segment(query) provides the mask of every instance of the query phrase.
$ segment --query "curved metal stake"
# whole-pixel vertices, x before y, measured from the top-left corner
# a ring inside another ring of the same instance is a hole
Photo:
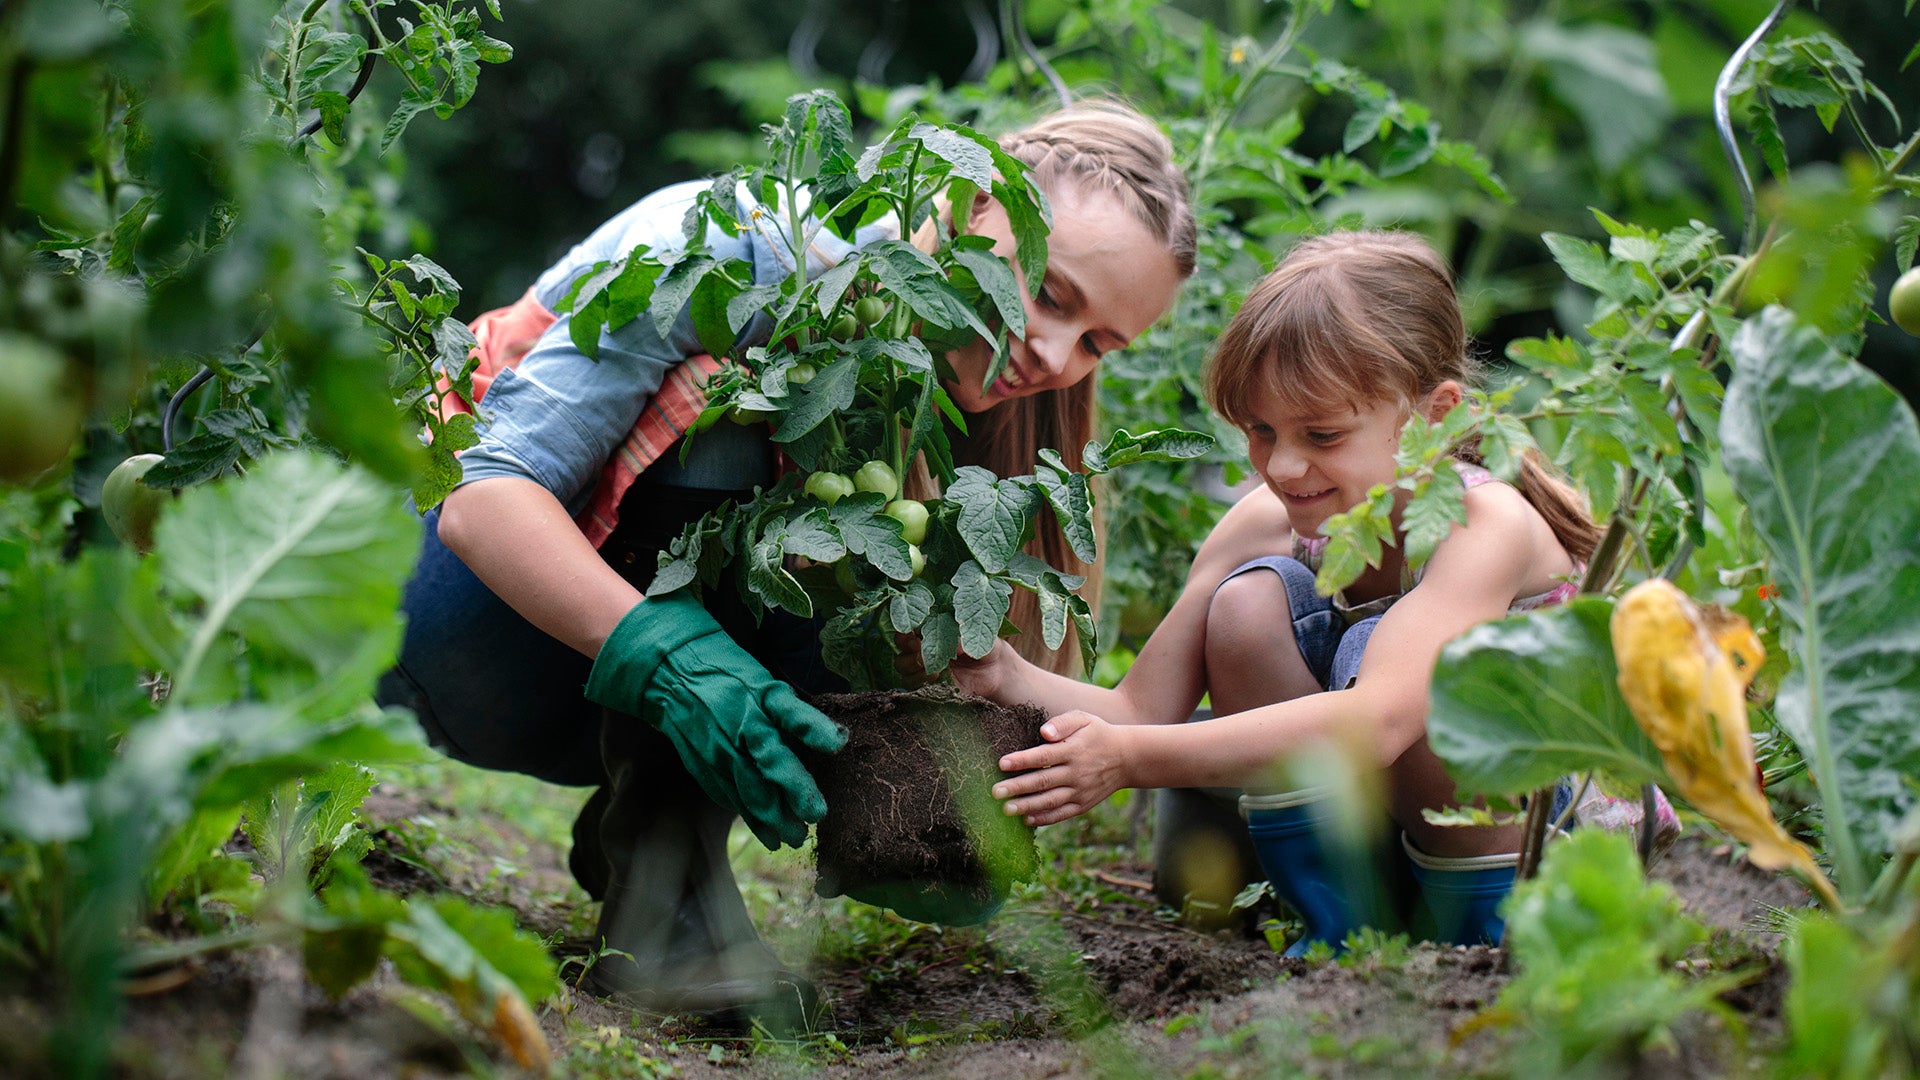
[[[1730,111],[1732,85],[1754,49],[1770,34],[1793,4],[1794,0],[1780,0],[1753,33],[1734,52],[1716,80],[1713,103],[1715,123],[1723,151],[1733,168],[1742,203],[1744,227],[1740,251],[1744,252],[1751,248],[1755,240],[1757,222],[1753,181],[1733,132]]]

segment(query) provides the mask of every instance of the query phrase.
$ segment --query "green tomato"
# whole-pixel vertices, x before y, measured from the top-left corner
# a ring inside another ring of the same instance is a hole
[[[835,582],[843,593],[849,596],[855,596],[859,590],[859,584],[853,562],[854,556],[848,555],[835,564],[834,571]]]
[[[919,544],[924,541],[927,531],[929,512],[923,503],[914,500],[896,499],[886,504],[882,513],[899,521],[902,526],[902,536],[910,544]]]
[[[876,296],[866,296],[855,302],[854,314],[861,324],[871,328],[881,322],[888,315],[890,306],[886,301]]]
[[[796,364],[787,372],[787,382],[791,385],[805,385],[814,379],[818,371],[811,363],[801,362]]]
[[[833,339],[843,341],[853,340],[862,326],[852,312],[844,312],[831,323],[827,334]]]
[[[1896,282],[1891,290],[1889,308],[1893,322],[1908,333],[1920,337],[1920,265],[1906,271]]]
[[[112,532],[123,542],[143,554],[154,547],[154,531],[159,515],[170,497],[167,491],[141,483],[141,478],[164,458],[157,454],[141,454],[127,458],[113,469],[103,484],[101,498],[102,514]]]
[[[854,482],[841,474],[832,472],[817,472],[810,475],[805,482],[803,489],[806,494],[832,505],[855,490]]]
[[[853,487],[859,491],[879,493],[884,495],[890,500],[897,498],[900,492],[898,479],[892,469],[885,461],[873,460],[861,466],[853,478]]]
[[[912,578],[919,578],[926,567],[926,560],[921,550],[917,545],[909,543],[908,548]]]
[[[0,482],[24,483],[64,460],[81,430],[85,415],[84,405],[73,384],[68,363],[61,354],[43,342],[23,334],[0,332]]]
[[[746,408],[736,407],[728,412],[728,417],[733,423],[743,426],[750,426],[755,424],[767,422],[775,418],[776,414],[770,411]]]

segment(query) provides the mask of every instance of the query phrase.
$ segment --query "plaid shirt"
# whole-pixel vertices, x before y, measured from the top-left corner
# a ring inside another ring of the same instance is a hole
[[[659,388],[599,474],[584,508],[576,515],[575,522],[596,550],[615,532],[621,500],[643,472],[667,453],[705,408],[708,399],[703,386],[721,364],[708,355],[695,355],[669,370]],[[557,318],[530,291],[512,305],[485,313],[472,323],[479,365],[473,376],[474,402],[480,402],[500,371],[516,366]],[[473,411],[472,404],[452,392],[446,378],[438,384],[443,393],[442,417]]]

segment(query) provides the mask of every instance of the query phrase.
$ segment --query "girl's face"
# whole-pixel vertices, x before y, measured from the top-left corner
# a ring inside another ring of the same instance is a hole
[[[990,344],[982,339],[947,355],[957,379],[946,387],[959,409],[979,413],[1009,399],[1070,386],[1088,376],[1103,353],[1126,347],[1169,308],[1181,281],[1172,254],[1109,192],[1051,192],[1055,226],[1048,238],[1047,274],[1037,295],[1025,298],[1028,322],[1025,337],[1009,340],[1010,358],[1000,377],[983,392],[981,386],[992,357]],[[1008,218],[998,202],[979,200],[969,218],[968,231],[994,239],[994,253],[1011,259],[1015,246]],[[1024,291],[1024,278],[1016,263],[1014,269]]]
[[[1303,414],[1290,412],[1269,392],[1255,406],[1256,422],[1247,428],[1251,464],[1286,507],[1293,530],[1301,536],[1317,537],[1328,518],[1364,502],[1372,486],[1394,481],[1400,430],[1412,412],[1396,398],[1380,398],[1358,408],[1342,404]],[[1430,421],[1437,421],[1461,400],[1462,388],[1450,380],[1442,383],[1415,407]]]

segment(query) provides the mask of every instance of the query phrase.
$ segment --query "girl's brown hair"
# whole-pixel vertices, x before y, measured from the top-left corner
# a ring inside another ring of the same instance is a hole
[[[1386,231],[1337,232],[1304,240],[1254,288],[1219,340],[1205,376],[1208,400],[1223,417],[1243,429],[1256,422],[1255,401],[1276,401],[1288,411],[1310,412],[1335,402],[1359,408],[1386,397],[1412,406],[1446,380],[1473,386],[1480,371],[1470,352],[1451,273],[1441,257],[1417,235]],[[1582,563],[1591,556],[1599,534],[1579,494],[1534,452],[1524,454],[1516,486],[1545,519],[1571,557]],[[1479,464],[1477,446],[1466,445],[1457,452],[1462,459]]]
[[[1194,270],[1197,233],[1187,181],[1176,165],[1171,141],[1150,119],[1123,103],[1100,99],[1072,104],[998,140],[1005,151],[1029,166],[1032,178],[1057,206],[1061,194],[1099,191],[1111,194],[1165,246],[1183,280]],[[1095,430],[1095,381],[1091,376],[1070,387],[1016,398],[968,418],[969,434],[956,458],[1006,476],[1031,472],[1041,448],[1057,449],[1068,468],[1080,469],[1083,449]],[[1060,649],[1047,649],[1041,633],[1037,598],[1022,588],[1015,591],[1009,617],[1024,632],[1012,642],[1024,658],[1057,672],[1068,672],[1078,662],[1078,648],[1071,633]],[[1100,567],[1077,559],[1059,528],[1046,516],[1025,550],[1063,571],[1086,576],[1089,603],[1097,599]]]

